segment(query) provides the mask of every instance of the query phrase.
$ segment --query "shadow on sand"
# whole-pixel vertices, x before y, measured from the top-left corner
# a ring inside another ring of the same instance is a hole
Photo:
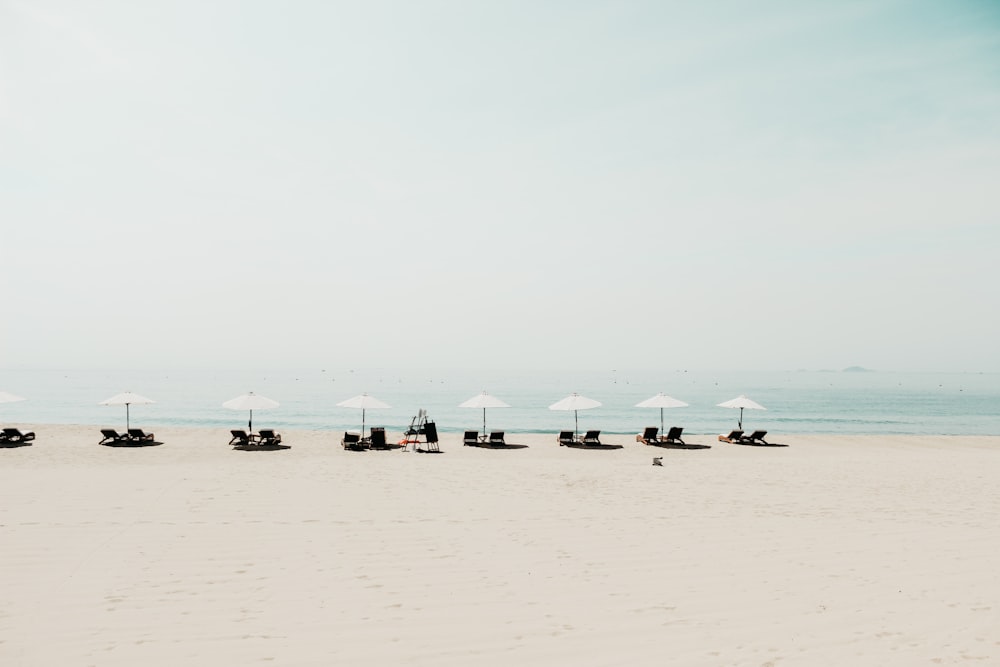
[[[272,443],[268,444],[243,444],[234,446],[232,449],[242,451],[273,451],[286,450],[291,448],[291,446],[278,443]]]
[[[599,450],[610,450],[623,449],[625,446],[618,444],[592,444],[575,443],[571,444],[566,444],[562,446],[576,449]]]
[[[16,448],[30,446],[34,443],[31,441],[9,441],[5,440],[0,442],[0,449],[9,448]]]
[[[131,441],[119,441],[100,443],[103,446],[121,448],[133,448],[146,447],[159,446],[163,444],[161,441],[147,440],[136,441],[135,439]]]
[[[521,449],[528,448],[528,445],[509,443],[500,444],[498,443],[491,444],[487,442],[487,443],[470,444],[466,446],[486,449],[507,450]]]
[[[664,442],[662,443],[646,443],[650,446],[666,449],[689,450],[693,450],[708,449],[712,447],[710,445],[689,443],[668,443]]]
[[[748,442],[735,442],[730,444],[742,446],[755,447],[760,447],[765,448],[770,447],[775,448],[788,447],[788,444],[772,443]]]

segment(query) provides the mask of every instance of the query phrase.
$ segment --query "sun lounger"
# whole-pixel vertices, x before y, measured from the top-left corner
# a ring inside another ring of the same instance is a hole
[[[0,435],[0,440],[11,443],[26,442],[31,441],[35,439],[35,432],[30,431],[23,433],[17,428],[5,427],[2,431],[2,435]]]
[[[506,445],[504,438],[505,433],[503,431],[497,432],[495,431],[490,433],[489,440],[489,445]]]
[[[128,431],[128,439],[134,442],[150,442],[154,440],[154,434],[151,433],[147,434],[141,429],[136,428],[134,429],[130,428]]]
[[[388,449],[389,447],[387,443],[385,429],[384,427],[372,427],[370,431],[370,436],[369,445],[371,449]]]
[[[280,434],[275,433],[274,429],[261,429],[259,432],[258,443],[261,445],[276,445],[280,443],[282,439]]]
[[[666,435],[661,438],[659,442],[674,444],[685,444],[681,437],[683,431],[683,427],[671,427]]]
[[[767,432],[766,430],[758,430],[747,436],[742,436],[739,441],[746,444],[762,444],[767,445],[768,443],[763,439]]]
[[[235,429],[231,431],[232,438],[228,444],[231,446],[245,446],[250,444],[251,439],[245,430],[237,430]]]
[[[561,446],[568,445],[572,445],[577,443],[574,432],[572,431],[560,431],[557,439],[560,445]]]
[[[102,445],[109,444],[113,444],[128,441],[129,438],[127,434],[120,434],[114,429],[101,429],[102,440],[98,443]]]
[[[582,440],[583,444],[592,445],[598,445],[602,444],[599,438],[600,430],[588,430]]]
[[[360,433],[348,431],[344,433],[344,437],[342,439],[342,446],[346,449],[358,451],[363,450],[367,448],[367,443],[362,441]]]
[[[722,442],[733,443],[739,443],[743,435],[743,430],[733,430],[727,435],[719,435],[718,440]]]
[[[468,430],[464,432],[463,445],[468,446],[475,446],[479,444],[478,437],[478,431],[470,431]]]
[[[655,427],[645,427],[643,433],[636,436],[637,442],[642,442],[648,445],[659,443],[658,434],[659,428],[654,426]]]

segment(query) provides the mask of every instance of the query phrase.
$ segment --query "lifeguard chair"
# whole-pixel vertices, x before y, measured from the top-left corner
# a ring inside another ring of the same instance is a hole
[[[435,421],[428,420],[426,410],[420,409],[417,415],[412,418],[410,427],[405,432],[402,442],[404,452],[411,443],[415,452],[440,452]]]

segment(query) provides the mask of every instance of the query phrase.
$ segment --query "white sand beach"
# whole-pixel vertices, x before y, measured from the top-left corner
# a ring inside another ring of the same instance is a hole
[[[100,447],[97,426],[20,425],[39,434],[32,446],[0,449],[0,661],[2,665],[612,665],[879,665],[1000,664],[1000,491],[1000,437],[768,436],[787,447],[729,446],[708,435],[684,438],[711,448],[683,451],[644,446],[629,436],[604,436],[620,450],[594,451],[558,447],[553,435],[507,435],[526,449],[495,450],[462,447],[460,435],[444,434],[441,454],[343,451],[336,432],[282,432],[287,451],[233,451],[223,429],[154,429],[160,447]]]

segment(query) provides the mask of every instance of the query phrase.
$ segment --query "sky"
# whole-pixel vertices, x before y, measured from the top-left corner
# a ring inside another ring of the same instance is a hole
[[[0,0],[0,368],[261,368],[710,369],[735,370],[836,369],[857,365],[880,370],[1000,372],[997,260],[1000,230],[1000,5],[989,0],[782,2],[386,0],[339,2]]]

